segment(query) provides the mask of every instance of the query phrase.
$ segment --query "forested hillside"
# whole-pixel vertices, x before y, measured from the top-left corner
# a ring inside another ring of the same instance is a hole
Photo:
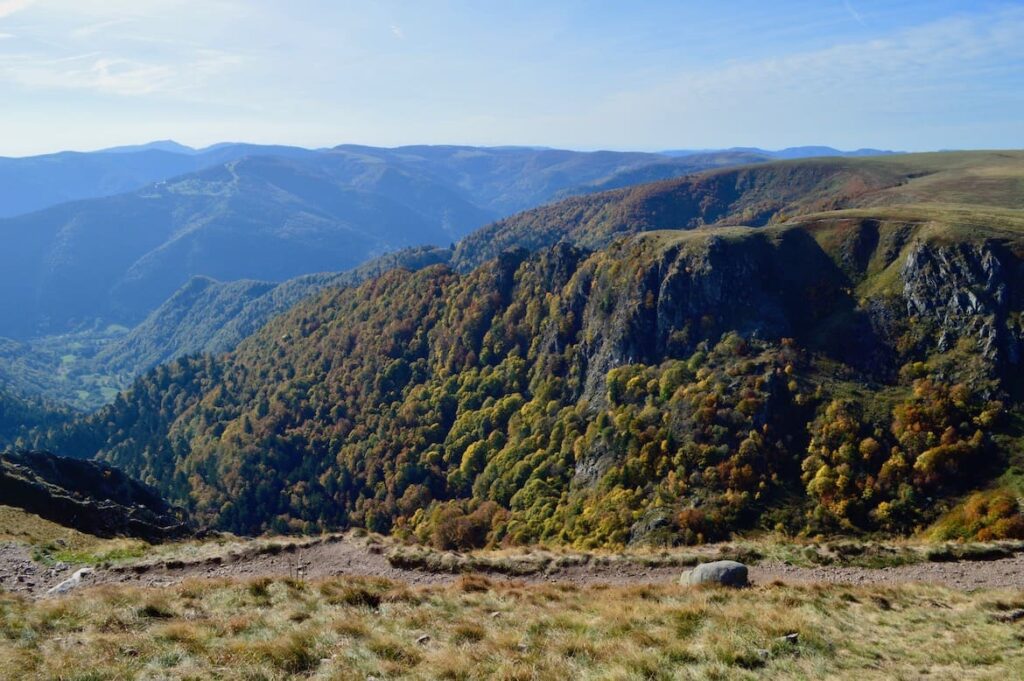
[[[87,413],[107,404],[140,374],[157,365],[190,354],[202,353],[219,354],[230,350],[276,315],[286,311],[298,302],[326,288],[352,286],[395,267],[415,269],[450,260],[452,252],[449,248],[416,247],[385,254],[345,272],[303,275],[280,283],[252,280],[221,282],[205,277],[194,277],[133,329],[116,326],[20,342],[0,339],[0,371],[13,388]]]
[[[87,410],[105,404],[132,379],[156,363],[198,351],[217,352],[230,349],[272,317],[319,288],[349,284],[365,273],[395,263],[416,266],[415,249],[433,253],[431,261],[449,258],[448,245],[497,217],[553,199],[648,179],[673,177],[712,167],[766,160],[769,156],[752,151],[697,153],[679,159],[651,153],[566,151],[553,149],[423,146],[388,149],[352,145],[320,150],[227,143],[200,150],[165,142],[89,153],[69,153],[0,160],[0,230],[6,245],[0,256],[0,364],[16,390]]]
[[[774,178],[813,175],[812,193],[776,195],[789,181],[760,182],[752,171],[740,171],[745,192],[717,207],[722,191],[696,196],[697,187],[724,182],[722,173],[683,182],[574,200],[499,224],[518,226],[536,252],[513,250],[462,274],[441,264],[415,272],[393,270],[354,289],[330,290],[278,317],[227,357],[188,357],[148,373],[109,407],[69,427],[40,433],[39,443],[80,456],[97,455],[152,483],[217,526],[244,532],[357,525],[419,537],[444,547],[538,540],[592,546],[640,542],[699,542],[751,527],[800,532],[912,532],[934,524],[949,536],[1021,536],[1018,408],[1024,297],[1024,221],[1005,188],[1020,171],[1020,154],[983,176],[976,194],[937,204],[943,173],[968,173],[971,159],[911,158],[908,168],[947,165],[915,179],[869,161],[868,172],[779,163]],[[689,229],[695,204],[708,224],[746,214],[769,226]],[[845,208],[853,198],[868,208],[833,210],[787,219],[781,208],[817,211]],[[609,244],[594,252],[566,243],[545,247],[553,234],[587,246]],[[614,235],[675,226],[616,240]]]
[[[0,378],[0,450],[24,442],[31,436],[33,429],[44,429],[56,427],[65,420],[70,420],[71,414],[64,410],[48,405],[40,400],[25,397],[12,390],[6,379]]]

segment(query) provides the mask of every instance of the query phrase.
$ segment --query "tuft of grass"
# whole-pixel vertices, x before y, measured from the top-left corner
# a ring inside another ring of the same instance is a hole
[[[486,638],[487,634],[486,630],[482,625],[471,623],[463,623],[455,626],[452,633],[452,641],[457,644],[462,643],[476,643]]]
[[[244,656],[251,656],[279,671],[294,675],[312,672],[320,665],[321,656],[317,640],[313,633],[306,631],[298,631],[276,639],[249,643],[242,646],[240,650]]]

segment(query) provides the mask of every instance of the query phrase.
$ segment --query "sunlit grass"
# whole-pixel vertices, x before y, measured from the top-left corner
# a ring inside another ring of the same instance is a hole
[[[768,585],[746,590],[693,589],[675,585],[616,587],[491,583],[480,577],[467,577],[448,586],[416,589],[383,580],[339,578],[307,583],[299,580],[195,581],[166,589],[98,587],[60,600],[35,601],[0,595],[0,677],[34,679],[222,678],[226,679],[345,678],[545,679],[970,678],[1016,678],[1024,668],[1021,625],[1008,621],[1004,614],[1024,605],[1021,595],[1013,592],[963,593],[930,586],[872,587]]]

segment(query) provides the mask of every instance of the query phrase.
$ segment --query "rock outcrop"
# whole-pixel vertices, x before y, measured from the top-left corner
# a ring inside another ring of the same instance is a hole
[[[989,361],[1004,371],[1019,366],[1023,335],[1020,319],[1020,291],[1015,290],[1024,275],[1024,266],[1018,258],[992,241],[978,244],[966,243],[940,245],[921,243],[912,247],[902,267],[903,291],[908,316],[930,321],[935,327],[935,347],[940,353],[953,349],[960,340],[968,339],[976,343],[978,351]]]
[[[171,506],[152,488],[103,463],[67,458],[44,452],[0,452],[0,504],[20,508],[54,522],[100,537],[131,536],[153,542],[188,536],[195,533],[181,510]]]
[[[628,250],[619,256],[630,276],[616,279],[597,272],[583,316],[586,380],[582,397],[598,406],[604,398],[606,374],[618,365],[637,363],[657,364],[666,358],[688,358],[701,341],[716,342],[725,332],[734,331],[747,338],[774,339],[806,336],[815,324],[841,305],[853,305],[844,288],[844,275],[807,233],[791,229],[778,235],[746,234],[741,240],[709,232],[691,235],[672,246],[649,246],[661,251],[655,259],[645,252],[644,241],[623,245]]]

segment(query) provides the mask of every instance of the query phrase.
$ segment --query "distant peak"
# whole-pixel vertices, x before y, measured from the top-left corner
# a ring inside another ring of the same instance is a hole
[[[145,144],[120,146],[99,150],[106,153],[134,153],[144,151],[163,151],[167,152],[191,155],[197,153],[196,149],[179,143],[173,140],[157,140]]]

